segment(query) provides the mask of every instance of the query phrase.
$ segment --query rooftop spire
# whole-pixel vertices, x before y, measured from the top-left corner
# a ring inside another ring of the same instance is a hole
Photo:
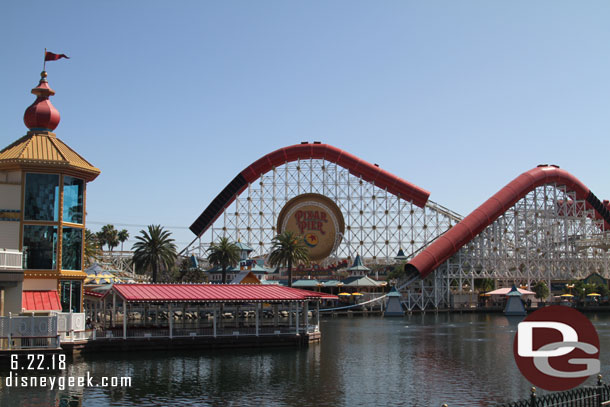
[[[41,78],[38,86],[32,89],[31,93],[37,96],[37,98],[32,105],[27,108],[24,115],[24,124],[32,131],[45,131],[52,132],[58,125],[60,121],[60,115],[57,109],[52,104],[48,98],[56,93],[50,88],[46,79],[47,75],[46,71],[41,71]]]

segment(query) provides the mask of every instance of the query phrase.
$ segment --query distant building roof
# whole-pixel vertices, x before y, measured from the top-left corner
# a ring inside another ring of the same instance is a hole
[[[254,249],[249,246],[246,244],[241,242],[237,242],[236,245],[241,251],[245,251],[252,252]]]
[[[337,280],[329,280],[322,282],[322,283],[324,287],[337,287],[342,286],[345,284]]]
[[[400,248],[397,254],[394,258],[396,260],[407,260],[407,257],[404,252],[402,248]]]
[[[241,270],[230,283],[231,284],[261,284],[261,282],[252,271],[248,270]]]
[[[351,267],[347,268],[347,271],[362,271],[366,272],[371,270],[365,266],[364,265],[361,258],[359,254],[358,254],[355,259],[353,264]]]
[[[338,298],[333,295],[277,285],[201,284],[115,284],[106,294],[114,292],[127,302],[253,302],[297,302],[325,298]]]
[[[377,281],[367,276],[363,276],[359,277],[349,277],[343,280],[342,281],[344,286],[355,287],[377,287],[385,285],[387,283],[383,282]]]
[[[517,285],[513,285],[509,292],[508,292],[507,296],[513,297],[511,296],[521,297],[521,293],[518,290],[516,286]]]
[[[123,280],[116,276],[113,271],[108,270],[104,270],[99,264],[95,263],[84,271],[88,275],[85,279],[84,284],[105,284],[117,282],[121,282]]]
[[[214,266],[214,267],[206,271],[207,272],[211,274],[215,274],[222,273],[222,267],[220,266]],[[231,266],[229,266],[226,270],[227,273],[237,273],[242,270],[239,269],[239,268]]]
[[[388,294],[386,295],[389,297],[402,297],[400,293],[396,288],[397,287],[392,287],[392,288]]]
[[[318,280],[314,279],[303,279],[295,281],[292,284],[293,287],[300,288],[312,288],[317,287],[321,284]]]
[[[261,284],[266,285],[280,285],[280,281],[278,280],[261,280]]]
[[[265,274],[273,272],[273,270],[268,269],[262,266],[257,262],[256,262],[251,266],[250,271],[251,271],[258,274]]]
[[[505,287],[506,288],[501,288],[485,293],[488,295],[508,295],[511,290],[511,288]],[[536,293],[531,291],[515,287],[520,294],[521,295],[533,295]]]
[[[265,274],[270,273],[273,271],[259,265],[258,262],[252,262],[249,269],[245,269],[245,265],[243,270],[242,269],[241,265],[235,266],[229,266],[226,271],[228,273],[238,273],[244,271],[251,271],[256,274]],[[218,266],[214,266],[214,267],[206,271],[211,274],[218,274],[222,273],[222,267]]]

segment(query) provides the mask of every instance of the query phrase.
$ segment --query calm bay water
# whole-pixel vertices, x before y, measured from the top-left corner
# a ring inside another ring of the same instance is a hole
[[[512,342],[520,318],[509,319],[500,314],[438,314],[429,313],[394,319],[372,318],[339,318],[321,320],[322,342],[303,349],[270,349],[174,352],[103,353],[76,357],[59,376],[86,376],[88,371],[96,383],[104,376],[127,376],[132,378],[132,386],[128,388],[73,388],[61,390],[11,388],[1,385],[0,402],[1,406],[220,406],[224,405],[245,406],[440,406],[443,402],[453,406],[486,406],[497,402],[528,397],[530,385],[520,374],[513,359]],[[597,328],[601,343],[602,375],[610,377],[610,317],[607,313],[588,316]],[[591,377],[585,384],[594,384]]]

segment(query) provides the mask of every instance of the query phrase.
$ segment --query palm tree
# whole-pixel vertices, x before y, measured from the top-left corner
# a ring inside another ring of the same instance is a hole
[[[85,267],[89,267],[91,265],[92,261],[98,258],[100,253],[100,248],[98,239],[96,235],[88,229],[85,229],[84,257],[85,261]]]
[[[286,266],[288,273],[288,286],[292,287],[292,265],[299,262],[306,262],[309,260],[308,251],[303,241],[302,237],[290,231],[286,231],[275,236],[272,241],[272,249],[269,258],[269,262],[273,267],[280,266]]]
[[[97,241],[98,246],[100,250],[103,250],[103,248],[106,243],[106,239],[102,230],[99,231],[95,233],[95,238]]]
[[[129,236],[129,232],[125,229],[122,229],[124,230],[119,231],[117,235],[118,240],[121,244],[121,251],[123,251],[123,246],[124,242],[128,240]]]
[[[102,248],[105,243],[107,245],[110,251],[119,244],[119,240],[118,235],[119,233],[112,224],[108,224],[103,226],[97,234],[98,239]]]
[[[174,239],[170,238],[171,233],[159,225],[148,225],[148,232],[144,230],[139,231],[141,235],[134,238],[138,241],[131,247],[134,251],[133,260],[136,267],[140,269],[152,269],[152,282],[156,283],[158,273],[161,267],[170,268],[174,263],[177,257],[176,246],[174,243]]]
[[[222,269],[222,283],[226,285],[226,271],[229,266],[234,266],[240,261],[240,248],[234,243],[230,242],[228,238],[224,237],[216,244],[214,242],[208,249],[208,261],[214,266],[220,266]]]

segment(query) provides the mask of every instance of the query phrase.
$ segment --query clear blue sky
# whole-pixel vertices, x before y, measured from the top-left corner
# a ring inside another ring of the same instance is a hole
[[[1,83],[0,114],[0,148],[24,135],[23,112],[35,99],[28,91],[38,83],[44,47],[72,58],[48,63],[49,83],[58,94],[51,99],[63,117],[55,134],[103,171],[88,188],[88,221],[142,225],[189,226],[223,187],[248,164],[274,149],[304,141],[320,140],[346,150],[432,192],[430,199],[466,215],[516,176],[540,163],[555,163],[577,176],[601,198],[610,198],[608,159],[610,142],[610,3],[606,1],[301,1],[117,1],[91,2],[5,1],[0,4]],[[195,236],[187,229],[172,229],[181,249]],[[141,227],[128,227],[133,237]],[[88,223],[92,230],[100,229],[100,224]]]

